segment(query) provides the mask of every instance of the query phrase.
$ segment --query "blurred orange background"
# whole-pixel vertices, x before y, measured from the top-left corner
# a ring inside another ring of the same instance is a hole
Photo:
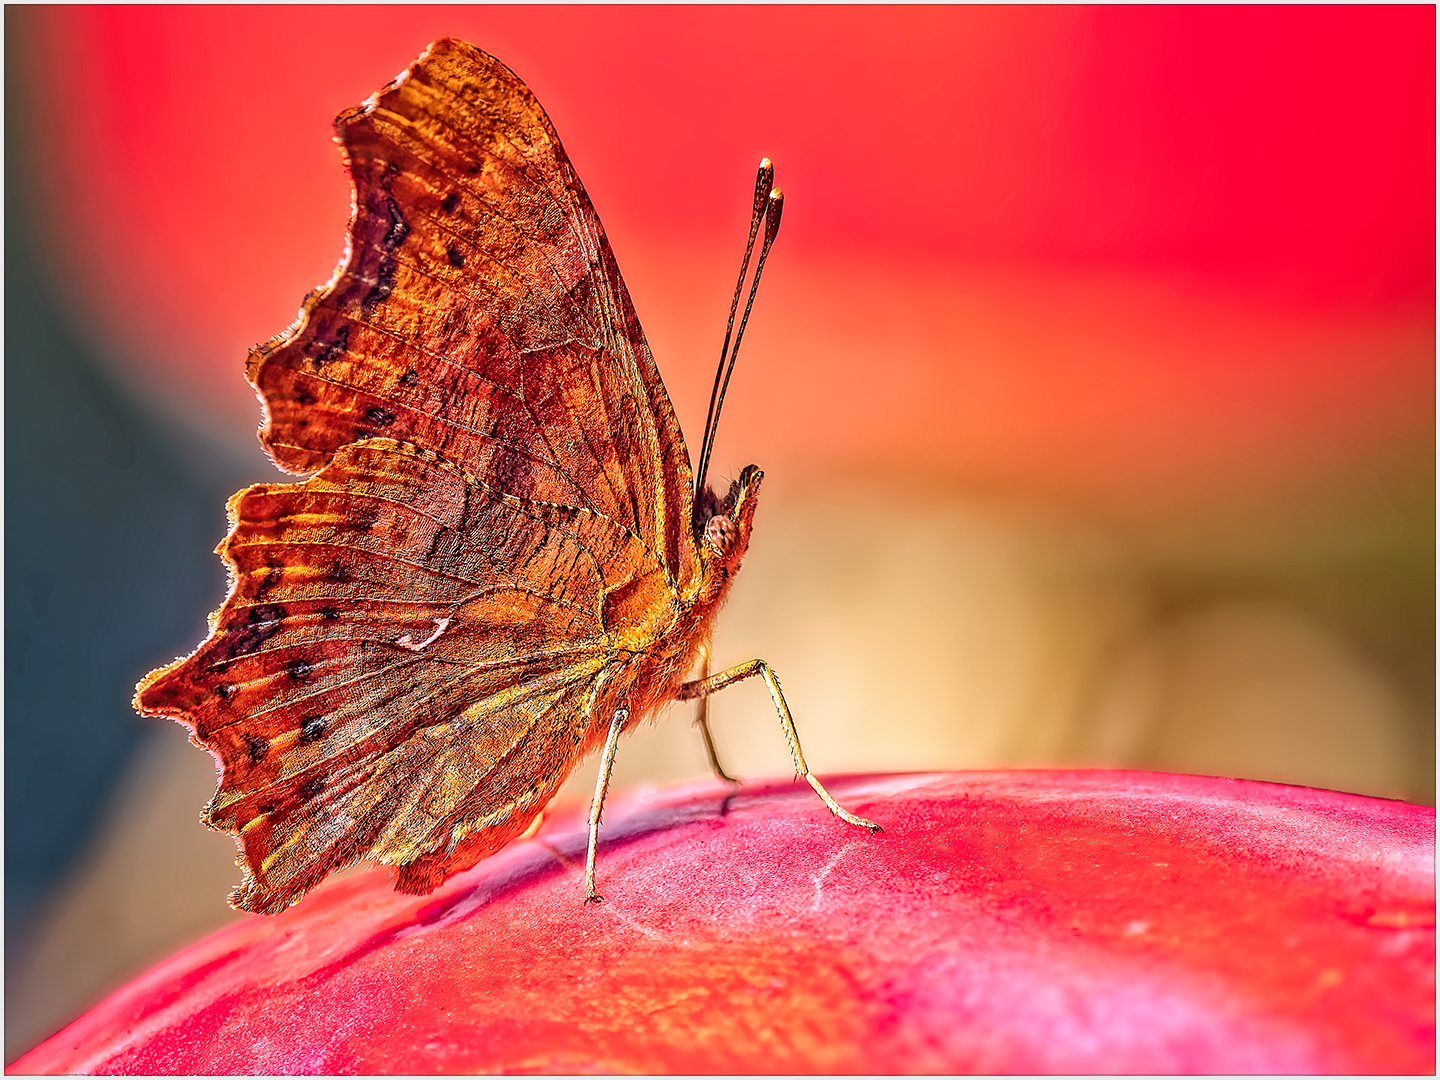
[[[342,251],[350,194],[329,129],[335,113],[366,98],[443,34],[490,50],[526,80],[550,114],[606,228],[685,430],[698,436],[746,225],[755,162],[771,156],[788,206],[727,407],[715,461],[731,475],[752,460],[768,472],[751,555],[716,640],[719,663],[765,655],[782,675],[817,770],[1090,764],[1219,773],[1434,801],[1434,556],[1435,32],[1433,7],[95,8],[7,9],[7,168],[20,170],[39,280],[106,372],[209,488],[274,477],[252,437],[259,411],[242,371],[246,348],[288,326],[305,291],[328,278]],[[193,822],[214,781],[209,760],[159,723],[69,874],[10,941],[7,1060],[144,961],[223,918],[231,845]],[[787,758],[764,694],[740,689],[714,710],[726,760],[750,776],[786,772]],[[660,782],[705,770],[688,723],[671,722],[621,747],[621,782]]]

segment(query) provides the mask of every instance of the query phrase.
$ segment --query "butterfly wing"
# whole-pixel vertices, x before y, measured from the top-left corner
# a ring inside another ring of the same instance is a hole
[[[337,135],[356,189],[348,252],[332,283],[307,299],[296,327],[252,354],[249,373],[266,406],[262,440],[280,466],[300,473],[318,470],[339,447],[371,435],[384,435],[435,450],[473,474],[516,493],[595,509],[627,524],[655,553],[680,588],[688,586],[698,571],[693,542],[688,544],[692,479],[683,438],[602,228],[548,118],[528,88],[500,62],[464,42],[444,38],[392,85],[336,121]]]
[[[246,879],[231,901],[254,912],[285,908],[332,870],[364,856],[401,867],[398,888],[424,892],[521,832],[609,721],[607,687],[698,580],[700,566],[690,531],[690,468],[678,426],[594,211],[535,97],[498,61],[462,42],[441,41],[384,92],[336,122],[356,191],[348,252],[333,281],[308,297],[291,331],[252,353],[249,372],[266,408],[261,440],[284,468],[318,473],[302,484],[253,486],[231,500],[232,532],[220,548],[232,574],[232,590],[198,651],[141,682],[138,707],[182,720],[221,763],[222,777],[206,823],[237,835]]]

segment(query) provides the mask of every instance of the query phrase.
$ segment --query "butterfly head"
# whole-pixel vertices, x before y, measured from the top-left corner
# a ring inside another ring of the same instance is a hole
[[[724,572],[716,576],[726,577],[738,567],[746,551],[763,472],[757,466],[751,465],[745,468],[723,496],[708,487],[703,491],[700,539],[702,552],[707,565]]]

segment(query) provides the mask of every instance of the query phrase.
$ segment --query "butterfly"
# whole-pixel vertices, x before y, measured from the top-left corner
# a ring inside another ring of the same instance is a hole
[[[836,816],[873,831],[880,827],[843,810],[808,769],[777,678],[762,660],[708,675],[710,629],[747,549],[763,473],[751,465],[721,494],[703,482],[725,390],[784,201],[763,161],[730,328],[762,223],[765,235],[733,350],[728,329],[696,471],[600,222],[545,112],[523,82],[495,58],[461,40],[441,39],[372,99],[339,115],[335,128],[355,194],[347,250],[331,281],[307,295],[294,325],[250,354],[246,372],[264,406],[260,440],[278,467],[309,479],[251,486],[229,500],[230,533],[217,549],[230,571],[230,592],[195,652],[149,674],[137,687],[138,710],[179,720],[220,765],[220,784],[201,821],[236,837],[243,880],[229,898],[235,908],[267,914],[284,910],[333,871],[365,859],[395,867],[397,890],[423,895],[537,824],[543,808],[580,759],[600,747],[602,765],[590,813],[584,899],[594,902],[597,833],[619,735],[666,702],[695,699],[712,766],[723,777],[702,707],[708,695],[745,677],[762,677],[774,701],[797,768]]]

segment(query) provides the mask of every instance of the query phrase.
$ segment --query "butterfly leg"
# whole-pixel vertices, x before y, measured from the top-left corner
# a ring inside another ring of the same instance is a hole
[[[724,782],[738,787],[742,783],[739,779],[728,774],[720,762],[708,719],[708,696],[700,696],[697,701],[695,724],[700,730],[710,766],[715,775]],[[709,677],[710,647],[708,640],[701,647],[700,676],[698,682],[703,682]]]
[[[604,900],[595,890],[595,868],[598,833],[603,805],[611,778],[619,737],[629,717],[629,709],[621,708],[615,711],[604,746],[600,768],[589,818],[589,830],[585,872],[585,903],[599,903]]]
[[[797,771],[817,793],[834,815],[851,824],[869,829],[873,833],[883,830],[878,824],[852,814],[841,807],[809,769],[805,761],[796,729],[778,680],[769,666],[762,660],[757,659],[713,675],[681,685],[676,696],[681,700],[703,699],[720,690],[744,679],[758,675],[764,680],[777,710]]]

